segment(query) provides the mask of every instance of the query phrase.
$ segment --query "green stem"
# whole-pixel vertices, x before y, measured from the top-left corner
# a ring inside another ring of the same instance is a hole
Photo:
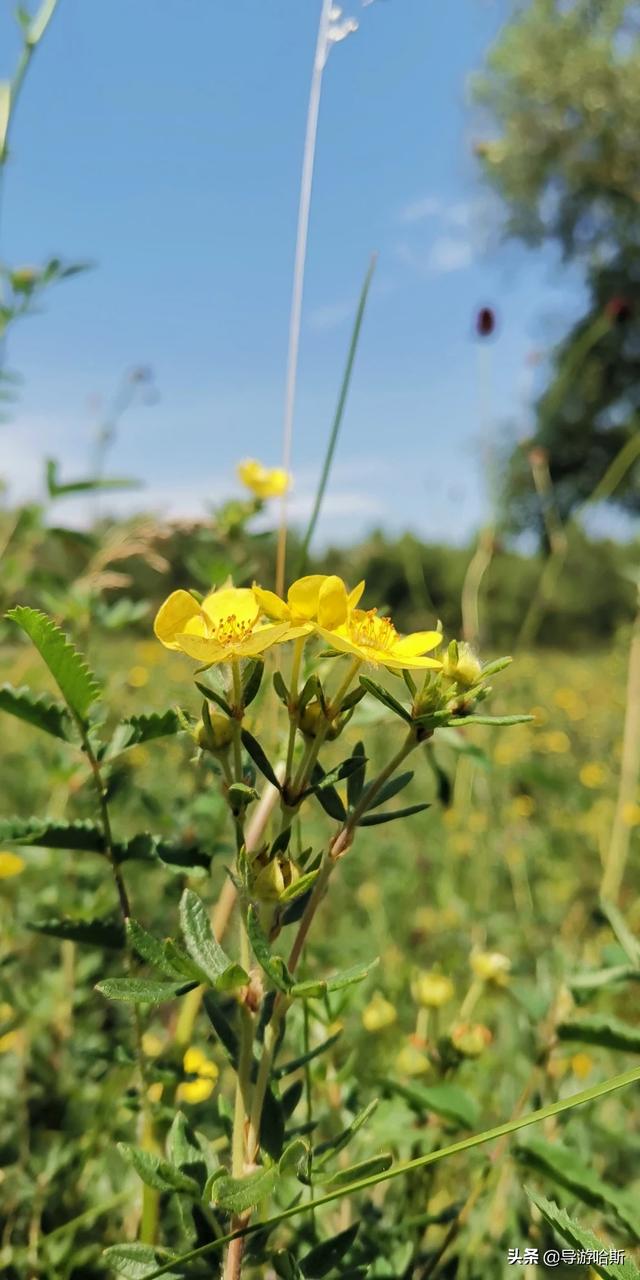
[[[295,640],[290,681],[289,715],[290,723],[285,773],[284,786],[288,786],[291,776],[295,747],[296,734],[298,727],[298,703],[299,681],[301,663],[306,637],[302,636]]]
[[[343,377],[322,471],[311,516],[303,539],[298,566],[297,576],[301,576],[305,571],[309,546],[315,530],[330,473],[347,397],[367,299],[377,260],[377,254],[372,254],[361,291],[355,318]]]
[[[381,1173],[357,1180],[351,1184],[327,1193],[312,1204],[298,1203],[265,1221],[256,1222],[228,1235],[179,1257],[148,1274],[145,1280],[154,1280],[174,1268],[205,1256],[236,1238],[257,1232],[270,1230],[281,1222],[334,1202],[342,1198],[405,1175],[441,1160],[495,1140],[621,1089],[640,1081],[640,1067],[636,1067],[606,1081],[537,1110],[440,1149],[398,1164]]]

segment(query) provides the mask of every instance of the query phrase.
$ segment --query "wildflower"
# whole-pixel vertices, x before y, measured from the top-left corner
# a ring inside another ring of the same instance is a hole
[[[262,500],[283,495],[290,486],[291,479],[288,473],[280,468],[267,468],[255,459],[245,459],[237,465],[237,474],[240,480],[258,499]]]
[[[384,666],[391,670],[441,668],[440,660],[424,656],[429,651],[441,644],[442,637],[439,631],[418,632],[403,637],[399,635],[390,619],[379,616],[376,609],[365,611],[353,608],[343,624],[330,631],[319,625],[318,631],[331,647],[375,666]]]
[[[515,797],[511,803],[510,808],[510,815],[516,818],[522,818],[526,819],[532,815],[535,809],[535,802],[531,796],[524,794]]]
[[[200,1048],[191,1047],[186,1050],[183,1060],[183,1067],[186,1074],[192,1078],[183,1082],[178,1086],[177,1095],[178,1100],[194,1104],[206,1101],[211,1095],[219,1074],[218,1066],[208,1059]]]
[[[583,1052],[579,1052],[572,1056],[570,1060],[571,1068],[575,1076],[580,1080],[585,1080],[590,1074],[593,1068],[593,1060],[589,1054]]]
[[[454,997],[454,987],[452,981],[444,975],[433,971],[425,971],[416,975],[412,984],[412,994],[416,1003],[426,1008],[440,1009]]]
[[[0,854],[0,879],[9,878],[13,877],[21,873],[25,868],[26,864],[22,857],[10,851],[2,851]]]
[[[149,674],[146,668],[141,665],[136,665],[130,669],[127,678],[127,683],[133,688],[143,688],[148,682],[149,678]]]
[[[537,749],[545,753],[560,754],[568,752],[571,747],[571,742],[567,734],[561,730],[552,730],[540,735],[537,741]]]
[[[474,952],[471,957],[470,962],[472,970],[475,976],[484,982],[502,986],[507,985],[509,972],[511,968],[511,960],[505,955],[498,952]]]
[[[162,1052],[163,1046],[163,1042],[158,1035],[151,1032],[145,1032],[142,1037],[142,1046],[145,1056],[151,1058],[156,1057]]]
[[[366,585],[363,580],[349,593],[344,581],[335,575],[317,575],[306,576],[295,581],[288,590],[286,602],[274,593],[254,584],[253,591],[262,613],[270,620],[289,623],[295,632],[289,636],[309,634],[315,629],[315,624],[331,630],[345,623],[350,611],[357,606]]]
[[[396,1058],[395,1063],[397,1070],[402,1074],[411,1076],[423,1074],[431,1069],[431,1065],[427,1056],[422,1052],[414,1044],[408,1043],[401,1049]]]
[[[582,766],[579,773],[579,778],[582,785],[590,789],[598,789],[605,783],[607,775],[604,766],[598,762],[591,762]]]
[[[624,805],[622,809],[622,820],[625,826],[632,828],[636,826],[640,826],[640,804],[631,802]]]
[[[369,1032],[378,1032],[391,1026],[397,1020],[397,1013],[395,1007],[379,992],[375,992],[370,1001],[365,1007],[362,1013],[362,1020],[364,1028]]]
[[[0,1037],[0,1054],[11,1052],[18,1052],[22,1043],[22,1036],[20,1031],[16,1029],[6,1033]]]
[[[150,1102],[155,1103],[160,1102],[163,1094],[163,1086],[162,1082],[154,1082],[147,1087],[147,1097]]]
[[[453,1027],[449,1034],[451,1044],[462,1057],[475,1058],[481,1056],[487,1046],[491,1043],[492,1035],[488,1027],[482,1024],[460,1023]]]
[[[178,650],[199,661],[210,665],[234,659],[255,656],[285,636],[288,629],[286,624],[277,626],[258,624],[260,608],[252,590],[226,586],[209,594],[200,605],[186,590],[177,590],[170,595],[156,615],[154,629],[157,638],[169,649]]]

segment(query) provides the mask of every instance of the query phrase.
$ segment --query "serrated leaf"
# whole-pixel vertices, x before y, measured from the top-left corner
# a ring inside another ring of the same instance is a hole
[[[358,826],[370,826],[379,825],[422,812],[431,807],[429,803],[425,802],[415,804],[396,810],[373,814],[374,813],[367,814],[359,820]]]
[[[359,1231],[360,1223],[355,1223],[343,1231],[316,1246],[300,1260],[300,1268],[306,1280],[319,1280],[339,1265],[353,1244]]]
[[[355,965],[326,979],[312,980],[296,983],[290,988],[290,995],[305,998],[316,997],[347,988],[366,979],[372,970],[378,963],[378,959],[363,965]]]
[[[77,920],[70,918],[52,918],[44,920],[27,922],[26,927],[31,931],[83,944],[93,945],[115,950],[123,949],[125,943],[125,934],[121,923],[116,920]]]
[[[75,648],[61,629],[44,613],[25,606],[18,606],[8,611],[7,616],[16,622],[24,631],[38,650],[55,680],[67,704],[79,719],[84,722],[90,707],[100,696],[101,691],[97,679],[82,656]]]
[[[96,990],[109,999],[131,1003],[156,1004],[166,1002],[186,993],[199,984],[192,982],[172,983],[155,981],[148,979],[112,978],[100,981],[96,985]]]
[[[358,1179],[376,1175],[389,1169],[393,1163],[393,1155],[389,1153],[383,1153],[379,1155],[371,1157],[339,1171],[330,1176],[326,1176],[317,1180],[322,1184],[334,1189],[343,1186],[347,1186]]]
[[[126,924],[127,935],[133,948],[139,956],[168,976],[175,980],[202,983],[206,979],[197,965],[187,955],[183,953],[169,940],[160,940],[156,938],[130,917]]]
[[[175,1252],[139,1243],[128,1243],[111,1246],[104,1250],[102,1257],[111,1269],[129,1280],[143,1280],[160,1267],[170,1263],[179,1256]],[[165,1271],[165,1280],[182,1280],[184,1273],[180,1271]]]
[[[571,1192],[585,1203],[604,1212],[611,1210],[628,1229],[636,1239],[640,1239],[640,1218],[619,1188],[609,1186],[571,1150],[559,1142],[552,1143],[533,1138],[515,1148],[518,1159],[523,1163],[541,1172],[547,1177]]]
[[[135,1170],[145,1184],[159,1191],[178,1191],[200,1199],[200,1188],[197,1182],[170,1163],[153,1153],[120,1141],[116,1146],[125,1159]]]
[[[169,709],[161,713],[152,713],[133,716],[122,721],[116,728],[103,756],[104,760],[109,760],[134,746],[165,736],[172,735],[182,730],[180,718],[174,709]]]
[[[242,729],[241,734],[241,739],[245,749],[257,767],[267,780],[279,791],[281,791],[281,785],[262,747],[255,737],[246,729]]]
[[[608,1255],[609,1249],[605,1242],[571,1218],[564,1209],[560,1209],[557,1205],[527,1188],[527,1195],[551,1228],[567,1243],[576,1250],[595,1252],[597,1256],[601,1251]],[[623,1263],[605,1262],[591,1262],[592,1269],[605,1280],[640,1280],[640,1272],[631,1259],[626,1259]]]
[[[54,819],[30,819],[13,818],[0,820],[0,838],[2,842],[18,843],[37,847],[87,851],[100,853],[104,852],[104,834],[97,825],[88,821],[79,821],[67,822]]]
[[[359,682],[362,687],[395,714],[399,716],[406,722],[412,724],[412,717],[407,707],[402,704],[386,689],[369,678],[364,676],[360,676]]]
[[[260,925],[258,914],[254,906],[250,904],[247,914],[247,933],[256,959],[267,976],[276,988],[285,994],[289,992],[293,981],[283,958],[272,953],[268,940]]]
[[[590,1015],[560,1023],[557,1029],[558,1039],[565,1041],[571,1041],[599,1045],[609,1048],[631,1052],[640,1053],[640,1028],[626,1023],[612,1016],[602,1015]]]
[[[191,889],[185,889],[180,904],[180,921],[186,947],[191,957],[214,988],[221,991],[233,990],[248,983],[249,979],[243,968],[230,960],[215,938],[206,907],[200,898]]]
[[[276,1167],[259,1169],[243,1178],[234,1178],[230,1176],[223,1176],[216,1180],[212,1189],[213,1202],[222,1209],[234,1215],[255,1207],[272,1194],[278,1178],[278,1171]]]
[[[26,687],[16,689],[9,684],[4,684],[0,689],[0,709],[64,741],[68,741],[73,738],[73,725],[66,707],[61,703],[53,701],[46,695],[36,695]]]

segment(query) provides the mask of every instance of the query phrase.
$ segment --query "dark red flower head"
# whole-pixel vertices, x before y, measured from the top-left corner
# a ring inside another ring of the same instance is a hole
[[[495,331],[496,320],[494,311],[488,307],[481,307],[477,313],[475,325],[478,336],[483,337],[489,336]]]
[[[633,312],[633,305],[629,299],[621,295],[618,295],[611,298],[607,303],[605,307],[605,313],[612,324],[623,325],[629,321]]]

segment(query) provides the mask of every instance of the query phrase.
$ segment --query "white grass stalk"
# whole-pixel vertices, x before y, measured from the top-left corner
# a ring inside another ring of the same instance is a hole
[[[328,37],[332,0],[322,0],[308,108],[300,190],[289,334],[285,396],[282,459],[282,466],[288,473],[291,469],[291,461],[301,321],[308,234],[322,79],[328,51]],[[280,596],[284,593],[287,531],[287,494],[282,495],[278,539],[276,573],[276,589]]]

